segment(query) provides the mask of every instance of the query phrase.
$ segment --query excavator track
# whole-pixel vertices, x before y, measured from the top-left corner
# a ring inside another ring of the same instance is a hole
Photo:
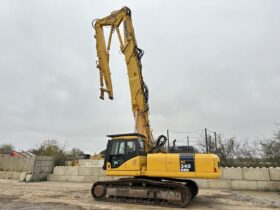
[[[95,200],[99,201],[118,202],[135,203],[147,205],[156,205],[172,207],[186,207],[190,200],[195,197],[198,191],[197,184],[193,185],[194,182],[190,180],[193,184],[188,185],[186,180],[172,179],[174,180],[165,180],[146,178],[122,178],[122,179],[111,181],[103,181],[94,183],[91,190],[92,195]]]

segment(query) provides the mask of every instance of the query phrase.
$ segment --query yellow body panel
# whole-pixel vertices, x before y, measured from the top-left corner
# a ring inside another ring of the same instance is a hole
[[[141,172],[143,167],[146,165],[146,156],[138,156],[131,159],[130,159],[121,165],[117,168],[111,168],[111,164],[108,162],[107,161],[107,166],[106,175],[111,176],[141,176],[142,174]]]
[[[214,154],[195,154],[195,171],[193,172],[180,171],[180,154],[167,154],[158,153],[154,154],[148,154],[147,159],[147,168],[146,175],[153,177],[166,177],[189,178],[217,178],[221,176],[221,171],[218,166],[219,157]]]
[[[106,175],[111,176],[142,176],[157,177],[180,178],[219,178],[221,175],[221,170],[218,165],[219,159],[217,155],[213,154],[195,154],[194,162],[195,168],[195,172],[187,171],[180,171],[180,154],[172,154],[156,153],[154,154],[149,154],[146,156],[138,156],[131,159],[122,164],[120,167],[112,169],[109,162],[107,162],[107,166]]]

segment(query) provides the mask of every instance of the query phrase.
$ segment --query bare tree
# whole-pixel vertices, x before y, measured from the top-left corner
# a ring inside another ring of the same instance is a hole
[[[69,153],[70,156],[75,157],[83,156],[84,154],[84,152],[78,148],[72,148],[70,152]]]
[[[261,141],[260,140],[260,144],[262,149],[262,157],[267,165],[272,166],[276,166],[274,167],[280,166],[280,129],[278,129],[272,138]]]

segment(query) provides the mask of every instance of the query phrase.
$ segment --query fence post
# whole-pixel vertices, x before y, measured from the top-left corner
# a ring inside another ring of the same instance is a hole
[[[208,153],[208,141],[207,132],[207,128],[205,128],[205,137],[206,149],[206,153]]]

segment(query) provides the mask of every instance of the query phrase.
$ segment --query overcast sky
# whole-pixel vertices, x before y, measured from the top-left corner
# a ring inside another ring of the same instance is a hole
[[[27,0],[23,1],[0,0],[0,143],[12,143],[18,149],[28,149],[40,144],[45,139],[57,139],[61,144],[66,142],[67,148],[78,147],[89,153],[98,152],[106,146],[106,135],[133,131],[134,123],[130,102],[130,95],[124,57],[120,54],[116,35],[114,39],[110,57],[115,100],[99,100],[99,76],[95,65],[96,57],[95,43],[91,21],[96,18],[101,18],[126,5],[131,8],[134,27],[139,47],[146,51],[142,60],[144,78],[150,89],[150,121],[156,136],[168,129],[186,131],[199,130],[206,127],[228,137],[235,136],[241,139],[252,139],[271,136],[276,123],[280,122],[280,0],[230,0],[154,1],[105,1],[89,0],[77,1],[71,0],[49,1]]]

